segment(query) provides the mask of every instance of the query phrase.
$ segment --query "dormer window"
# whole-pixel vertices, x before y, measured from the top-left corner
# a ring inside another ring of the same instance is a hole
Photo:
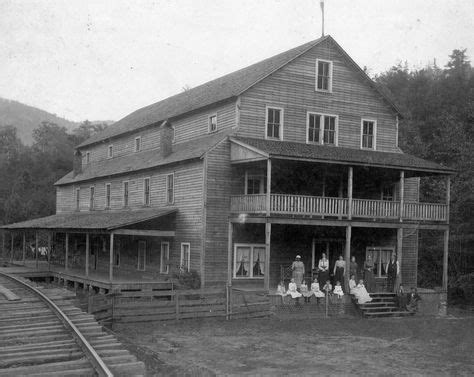
[[[376,122],[377,121],[373,120],[362,119],[361,124],[361,148],[364,149],[371,149],[375,150],[376,148]]]
[[[284,113],[282,108],[272,107],[267,107],[266,110],[266,135],[265,133],[267,139],[272,139],[283,140],[283,117]]]
[[[141,149],[141,137],[136,137],[135,139],[134,150],[135,152],[139,152]]]
[[[214,114],[214,115],[209,116],[208,125],[208,131],[209,133],[216,132],[217,130],[217,115]]]
[[[107,156],[108,158],[112,158],[113,156],[113,145],[109,145],[107,151]]]
[[[319,91],[332,92],[332,83],[333,63],[330,61],[318,59],[316,61],[316,90]]]

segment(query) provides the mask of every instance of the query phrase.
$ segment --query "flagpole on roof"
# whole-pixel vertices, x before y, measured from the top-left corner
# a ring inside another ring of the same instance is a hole
[[[322,36],[326,35],[324,33],[324,0],[320,0],[320,6],[322,14]]]

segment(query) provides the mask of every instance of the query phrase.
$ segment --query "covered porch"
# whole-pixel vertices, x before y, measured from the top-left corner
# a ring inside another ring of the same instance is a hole
[[[50,276],[65,284],[85,289],[94,289],[98,291],[105,291],[170,289],[172,285],[169,276],[169,264],[171,247],[175,234],[175,208],[149,209],[133,211],[109,211],[62,213],[44,218],[3,226],[2,255],[4,260],[8,260],[11,265],[24,267],[23,276]]]

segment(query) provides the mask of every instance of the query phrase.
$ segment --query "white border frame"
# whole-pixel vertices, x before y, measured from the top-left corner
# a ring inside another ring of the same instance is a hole
[[[264,133],[265,139],[270,140],[278,140],[282,141],[285,139],[283,138],[284,132],[284,108],[282,107],[270,105],[266,105],[265,108],[265,122]],[[281,122],[280,127],[280,138],[270,137],[267,135],[268,127],[268,110],[271,109],[278,110],[281,112],[280,119]]]
[[[134,138],[134,147],[133,145],[134,152],[140,152],[142,149],[141,136],[139,136]],[[137,140],[139,142],[138,149],[137,146]]]
[[[208,133],[214,133],[218,131],[218,118],[217,113],[213,113],[213,114],[208,115]],[[215,117],[216,121],[216,128],[215,130],[211,130],[211,118],[214,117]]]
[[[174,172],[172,173],[166,174],[165,191],[165,202],[167,205],[171,205],[174,204],[175,200],[175,176]],[[168,181],[170,176],[172,176],[173,188],[173,192],[172,199],[171,201],[167,200],[169,199],[168,194],[169,187],[168,186]]]
[[[170,242],[168,241],[162,241],[160,244],[160,273],[167,274],[169,273],[169,263],[170,257],[169,259],[170,249]],[[163,246],[167,245],[166,254],[166,258],[167,264],[168,265],[164,266],[165,257],[164,259],[163,250]]]
[[[307,111],[306,124],[306,144],[321,145],[334,146],[338,146],[339,132],[339,116],[335,114],[331,114],[314,111]],[[324,117],[335,117],[335,144],[328,144],[324,143]],[[320,130],[319,137],[320,143],[313,142],[309,140],[309,123],[310,115],[319,115],[322,121],[320,121]]]
[[[236,276],[236,269],[235,271],[236,263],[236,253],[237,247],[250,247],[251,249],[250,258],[251,256],[253,260],[253,251],[254,247],[267,248],[265,244],[251,243],[236,243],[234,244],[233,255],[232,278],[235,279],[243,279],[262,280],[268,272],[266,271],[264,272],[264,276],[255,277],[251,276],[250,275],[250,269],[249,272],[249,276],[244,277]],[[248,268],[252,268],[251,264]],[[267,251],[265,248],[265,252],[268,252]]]
[[[183,251],[183,246],[188,246],[189,254],[188,252],[187,265],[187,270],[189,273],[190,269],[191,251],[191,247],[189,242],[182,242],[180,245],[180,268],[183,267],[184,254]]]
[[[147,241],[143,240],[138,240],[137,251],[137,270],[140,271],[146,271],[146,257],[147,245]],[[143,258],[143,269],[140,269],[140,245],[141,245],[143,244],[145,245],[144,249]]]
[[[110,209],[111,207],[112,195],[112,191],[111,184],[110,182],[105,184],[105,207],[106,209]],[[107,203],[107,191],[109,187],[109,203]]]
[[[333,91],[333,61],[329,60],[321,59],[316,59],[315,66],[315,91],[325,93],[332,93]],[[322,62],[329,63],[329,81],[328,86],[330,87],[326,90],[327,89],[319,89],[318,86],[318,70],[319,62]]]
[[[126,180],[122,182],[122,207],[124,208],[128,208],[130,205],[130,181],[128,180]],[[127,203],[125,203],[125,184],[127,184]]]
[[[144,177],[143,180],[142,195],[143,193],[142,201],[143,199],[143,205],[148,207],[151,206],[151,177],[147,176],[149,177]],[[145,198],[145,183],[147,179],[149,182],[149,203],[146,203]]]
[[[364,150],[377,150],[377,121],[376,119],[368,118],[361,118],[360,127],[360,148]],[[367,122],[371,122],[374,124],[373,131],[373,146],[372,148],[366,147],[363,146],[363,125],[364,121]]]

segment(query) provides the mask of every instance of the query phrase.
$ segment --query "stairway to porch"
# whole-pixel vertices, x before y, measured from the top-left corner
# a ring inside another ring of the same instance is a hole
[[[358,309],[362,316],[366,318],[394,317],[402,317],[411,316],[415,313],[399,309],[395,293],[382,292],[370,293],[371,298],[372,296],[372,301],[364,304],[358,304],[356,299],[352,298],[354,304]]]

